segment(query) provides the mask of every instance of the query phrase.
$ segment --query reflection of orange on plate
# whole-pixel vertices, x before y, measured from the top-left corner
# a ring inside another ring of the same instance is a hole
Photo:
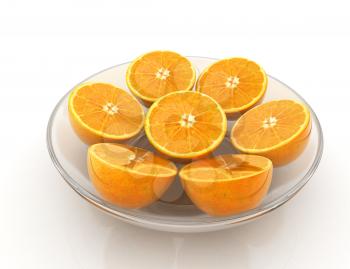
[[[224,138],[227,127],[227,122],[225,114],[219,105],[210,97],[202,93],[190,91],[184,91],[171,93],[157,100],[148,111],[145,123],[145,131],[148,138],[152,145],[162,153],[174,158],[181,159],[187,159],[198,158],[206,155],[218,147]]]
[[[140,104],[134,97],[123,90],[116,87],[110,84],[102,83],[87,83],[79,86],[72,91],[69,97],[68,105],[70,120],[73,127],[78,136],[86,143],[90,144],[108,141],[117,141],[126,140],[134,136],[140,132],[143,127],[144,117],[144,111]]]
[[[227,59],[219,60],[211,65],[202,72],[197,83],[196,90],[206,94],[212,97],[220,104],[227,115],[232,115],[237,112],[244,111],[248,109],[260,101],[265,94],[268,80],[265,71],[256,63],[250,60],[242,58],[229,58]]]
[[[101,143],[90,146],[88,152],[88,171],[91,179],[98,192],[102,195],[105,200],[121,207],[130,208],[140,208],[148,205],[160,198],[170,185],[174,179],[177,173],[177,167],[171,162],[161,158],[148,151],[138,148],[119,144]]]
[[[196,79],[196,72],[191,62],[186,58],[177,53],[170,51],[153,51],[143,55],[134,60],[129,66],[126,77],[127,85],[132,93],[143,101],[148,106],[161,97],[171,92],[192,90]]]
[[[214,158],[200,160],[187,165],[181,169],[180,174],[182,183],[187,194],[196,206],[203,211],[210,215],[217,216],[224,216],[233,214],[248,210],[258,206],[268,191],[271,182],[273,166],[271,160],[260,156],[236,154],[238,155],[220,155]]]
[[[306,146],[310,136],[311,128],[311,122],[310,113],[306,106],[293,100],[276,100],[258,106],[245,113],[235,124],[231,133],[231,140],[234,146],[243,153],[256,154],[264,156],[272,160],[274,165],[284,165],[294,160],[302,153]]]

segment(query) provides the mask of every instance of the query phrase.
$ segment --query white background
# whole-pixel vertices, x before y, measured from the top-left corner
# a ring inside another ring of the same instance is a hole
[[[189,1],[75,1],[34,1],[0,0],[0,167],[0,268],[107,268],[266,268],[270,269],[313,268],[349,268],[350,230],[349,116],[350,112],[350,15],[346,1]],[[274,212],[254,222],[229,230],[204,234],[175,234],[152,231],[124,224],[95,209],[72,191],[61,178],[51,163],[46,148],[45,139],[46,125],[52,109],[61,96],[74,85],[91,74],[110,66],[130,60],[142,53],[157,49],[171,49],[183,54],[215,57],[242,56],[253,59],[262,65],[269,73],[290,85],[308,100],[320,118],[325,138],[324,155],[318,170],[310,182],[295,198]]]

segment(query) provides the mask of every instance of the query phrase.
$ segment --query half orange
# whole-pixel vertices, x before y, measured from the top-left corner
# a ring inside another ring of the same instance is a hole
[[[144,119],[144,112],[142,106],[134,97],[123,90],[110,84],[102,83],[88,83],[77,86],[70,94],[68,103],[69,117],[74,130],[84,143],[90,144],[107,141],[117,141],[126,140],[138,134],[143,127]]]
[[[190,91],[183,91],[171,93],[159,99],[152,105],[147,114],[145,124],[145,131],[148,138],[152,145],[161,152],[171,157],[182,159],[189,159],[201,157],[208,154],[218,147],[224,138],[227,127],[227,122],[225,114],[218,103],[210,97],[202,93]]]
[[[177,173],[177,169],[175,165],[169,161],[161,158],[148,151],[138,148],[119,144],[101,143],[90,146],[88,150],[88,157],[87,162],[89,175],[94,185],[103,198],[109,202],[124,208],[139,208],[147,206],[160,198],[170,185],[174,179]]]
[[[160,97],[170,92],[191,90],[193,88],[196,78],[196,73],[194,67],[188,59],[175,52],[169,51],[153,51],[143,55],[134,60],[129,66],[126,77],[127,84],[132,93],[143,101],[146,105],[150,105]]]
[[[198,208],[210,215],[215,216],[224,216],[234,214],[251,209],[259,205],[265,196],[269,188],[271,181],[273,168],[272,163],[269,159],[260,156],[250,155],[243,155],[220,155],[214,158],[200,160],[192,163],[182,168],[179,174],[185,191],[189,197]]]
[[[245,153],[262,155],[272,160],[274,165],[284,165],[294,160],[302,153],[306,146],[310,136],[311,128],[311,121],[309,109],[304,104],[291,100],[276,100],[258,106],[245,113],[234,125],[231,134],[231,140],[234,146],[240,151]]]
[[[206,94],[215,99],[222,107],[225,112],[229,115],[242,111],[247,110],[261,100],[266,91],[268,79],[264,70],[256,63],[250,60],[242,58],[229,58],[218,61],[211,65],[202,72],[197,83],[196,90]]]

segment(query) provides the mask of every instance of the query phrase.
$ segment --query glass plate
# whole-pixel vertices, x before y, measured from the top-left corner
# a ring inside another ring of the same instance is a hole
[[[88,177],[86,163],[87,146],[80,141],[71,128],[68,118],[67,104],[68,92],[56,105],[49,120],[47,131],[47,142],[48,150],[54,164],[66,182],[82,197],[97,207],[121,220],[144,227],[165,231],[180,232],[202,232],[223,229],[247,222],[274,210],[292,198],[309,180],[315,171],[320,161],[323,148],[323,137],[320,123],[312,109],[302,97],[288,86],[269,75],[269,80],[267,92],[263,102],[274,99],[294,99],[305,103],[310,109],[313,123],[310,140],[303,154],[295,161],[285,166],[274,169],[272,184],[267,195],[258,207],[240,214],[227,217],[211,217],[201,212],[192,204],[184,193],[178,179],[162,198],[147,208],[130,210],[117,207],[107,202],[97,193]],[[128,91],[125,79],[126,71],[129,63],[125,63],[104,70],[83,81],[107,82],[112,83]],[[196,67],[198,73],[217,59],[201,57],[188,57]],[[227,138],[215,153],[234,153],[233,147]],[[142,133],[132,144],[148,149],[153,150]],[[228,131],[230,131],[234,121],[229,121]]]

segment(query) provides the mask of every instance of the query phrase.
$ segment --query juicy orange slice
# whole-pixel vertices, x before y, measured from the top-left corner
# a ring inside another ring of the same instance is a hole
[[[121,207],[130,208],[140,208],[148,205],[160,198],[170,185],[174,179],[177,172],[176,166],[171,162],[161,158],[148,151],[138,148],[119,144],[101,143],[90,146],[88,150],[88,158],[87,162],[89,175],[95,187],[105,200]]]
[[[227,122],[225,114],[219,105],[210,97],[202,93],[189,91],[171,93],[157,100],[151,107],[146,117],[145,128],[146,134],[150,142],[161,152],[169,156],[180,159],[189,159],[203,156],[213,151],[223,140],[227,129]]]
[[[144,112],[142,107],[138,101],[134,97],[123,90],[109,84],[101,83],[91,83],[81,85],[74,89],[69,96],[68,106],[70,119],[73,127],[77,134],[85,143],[90,144],[106,141],[117,141],[129,139],[139,133],[143,127],[144,117]]]
[[[230,215],[254,208],[259,205],[265,196],[269,188],[271,182],[273,166],[271,161],[264,157],[252,155],[221,155],[214,158],[200,160],[192,163],[182,168],[179,175],[184,189],[189,197],[198,208],[210,215],[217,216],[221,216]]]
[[[308,142],[311,130],[311,124],[310,113],[306,106],[293,100],[276,100],[258,106],[245,113],[235,124],[231,133],[231,140],[234,146],[242,152],[246,153],[262,155],[272,160],[274,165],[281,165],[286,164],[297,158],[304,150]]]
[[[190,61],[186,58],[177,53],[169,51],[155,51],[153,52],[147,53],[139,57],[131,63],[127,71],[126,80],[127,80],[127,84],[132,93],[149,105],[162,96],[170,92],[191,90],[194,85],[196,77],[196,73],[194,68]]]
[[[216,100],[227,114],[231,114],[248,109],[261,100],[265,93],[267,86],[267,77],[263,69],[259,65],[252,61],[242,58],[229,58],[216,62],[203,71],[197,83],[197,90],[210,96]]]

